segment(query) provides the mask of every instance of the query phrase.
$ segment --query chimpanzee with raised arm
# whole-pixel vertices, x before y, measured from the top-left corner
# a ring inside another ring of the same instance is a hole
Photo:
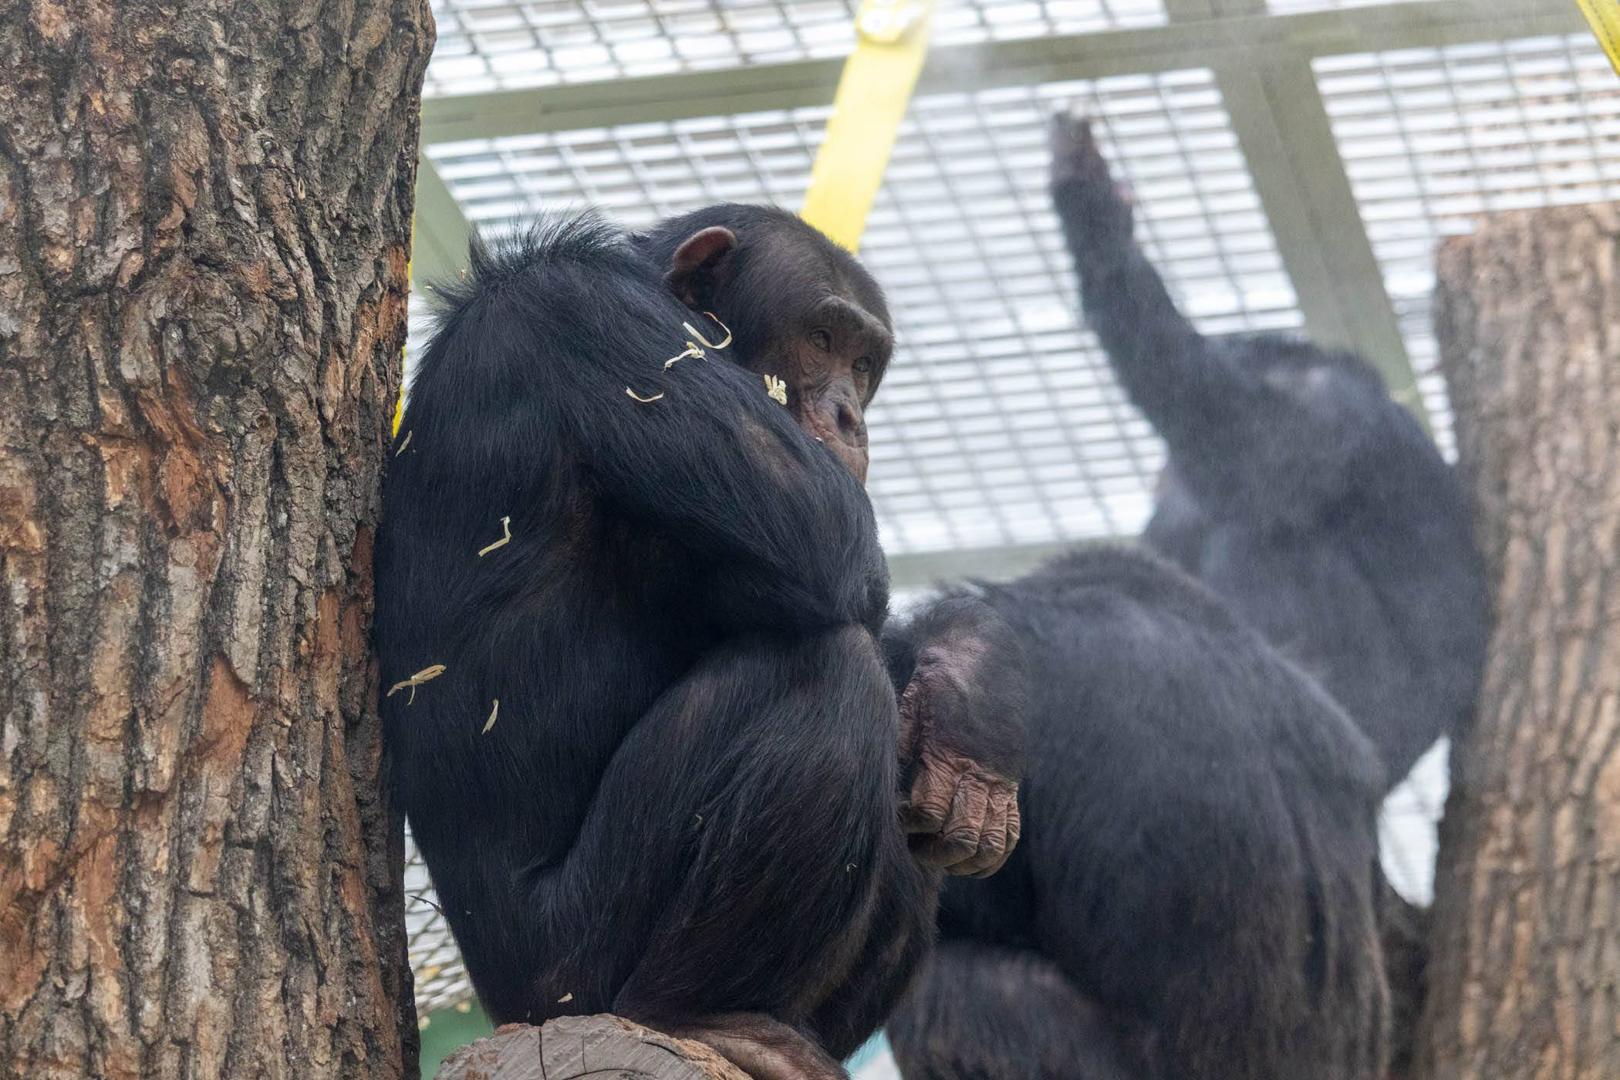
[[[1215,590],[1280,650],[1318,679],[1375,743],[1392,786],[1439,737],[1461,731],[1475,708],[1488,630],[1488,607],[1483,568],[1461,484],[1416,419],[1390,396],[1377,371],[1360,356],[1276,333],[1207,339],[1176,309],[1159,275],[1132,238],[1133,208],[1115,185],[1086,120],[1060,115],[1053,126],[1052,196],[1079,276],[1083,308],[1123,388],[1164,440],[1170,454],[1145,542]]]

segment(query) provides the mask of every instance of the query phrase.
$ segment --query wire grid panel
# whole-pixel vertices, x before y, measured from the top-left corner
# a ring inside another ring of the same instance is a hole
[[[1620,199],[1620,82],[1590,34],[1319,58],[1316,73],[1366,229],[1397,311],[1431,416],[1448,420],[1429,314],[1436,248],[1441,238],[1470,232],[1478,215],[1504,211]]]
[[[1301,315],[1209,73],[1198,70],[919,97],[902,132],[863,244],[862,256],[889,294],[900,350],[870,415],[874,459],[869,484],[887,552],[901,554],[1135,534],[1146,518],[1163,448],[1122,397],[1093,338],[1081,330],[1073,275],[1047,195],[1047,121],[1058,104],[1073,103],[1097,120],[1105,151],[1136,196],[1140,237],[1182,306],[1209,333],[1299,327]],[[488,235],[509,231],[541,212],[597,205],[629,227],[719,200],[799,204],[829,111],[817,108],[431,146],[427,151],[471,221]]]
[[[605,80],[843,56],[854,47],[853,0],[443,0],[433,0],[438,39],[423,91],[428,96]],[[940,0],[932,41],[936,44],[964,44],[1160,24],[1166,20],[1162,0]]]
[[[1314,11],[1345,9],[1359,7],[1379,6],[1387,4],[1392,0],[1268,0],[1268,10],[1274,14],[1291,14]]]

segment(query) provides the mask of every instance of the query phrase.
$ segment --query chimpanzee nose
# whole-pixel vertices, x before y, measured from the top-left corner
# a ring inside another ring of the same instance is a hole
[[[862,413],[858,406],[848,401],[839,401],[836,410],[836,423],[839,434],[846,441],[859,447],[866,444],[867,435]]]

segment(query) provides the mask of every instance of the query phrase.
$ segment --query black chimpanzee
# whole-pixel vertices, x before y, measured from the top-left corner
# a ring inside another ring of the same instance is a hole
[[[1488,623],[1485,577],[1460,483],[1412,414],[1391,399],[1378,373],[1362,357],[1276,334],[1207,340],[1176,310],[1159,276],[1132,239],[1132,207],[1115,186],[1086,121],[1058,116],[1053,127],[1052,194],[1080,278],[1083,307],[1123,387],[1168,445],[1169,458],[1145,541],[1223,596],[1280,650],[1316,677],[1374,741],[1393,786],[1439,736],[1457,732],[1471,717],[1481,676]]]
[[[1209,343],[1186,324],[1131,238],[1131,216],[1083,123],[1058,121],[1052,189],[1082,278],[1086,310],[1128,392],[1168,441],[1172,460],[1148,542],[1206,580],[1214,593],[1148,553],[1106,549],[1076,552],[1014,583],[976,588],[1022,643],[1031,674],[1027,775],[1020,795],[1025,839],[994,880],[949,882],[940,907],[941,944],[888,1026],[906,1080],[1370,1080],[1383,1073],[1390,1002],[1378,937],[1376,811],[1387,780],[1378,751],[1401,773],[1433,738],[1468,715],[1483,643],[1484,609],[1479,568],[1457,484],[1422,432],[1361,360],[1274,338]],[[1366,726],[1365,735],[1330,693],[1341,693]],[[1314,668],[1320,683],[1283,654]]]
[[[1023,647],[1029,668],[1028,767],[1020,792],[1024,837],[1005,866],[990,880],[947,882],[940,908],[940,944],[887,1026],[905,1080],[1377,1080],[1384,1064],[1388,1000],[1375,920],[1376,814],[1383,776],[1371,744],[1332,699],[1204,587],[1147,552],[1102,547],[1070,553],[1010,585],[980,585],[943,603],[970,597],[999,613]]]
[[[609,1011],[707,1041],[756,1077],[825,1077],[879,1025],[928,947],[942,869],[965,875],[993,872],[1017,840],[1019,665],[983,604],[945,612],[899,708],[876,636],[886,616],[887,579],[870,506],[858,480],[867,465],[863,413],[888,363],[892,335],[881,291],[853,258],[784,211],[719,205],[630,237],[591,217],[546,227],[495,255],[475,250],[470,276],[442,293],[442,319],[422,359],[390,467],[376,567],[385,731],[397,791],[483,1004],[499,1023]]]

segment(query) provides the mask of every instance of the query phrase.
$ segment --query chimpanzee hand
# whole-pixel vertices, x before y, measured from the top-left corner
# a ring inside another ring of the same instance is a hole
[[[976,597],[957,595],[937,601],[909,626],[897,660],[909,666],[899,704],[902,766],[909,783],[902,816],[916,857],[953,874],[983,877],[997,871],[1015,847],[1021,830],[1016,790],[1022,773],[1026,676],[1022,652],[1010,629],[993,609]]]
[[[1072,243],[1129,240],[1133,227],[1133,205],[1126,191],[1112,180],[1107,161],[1103,158],[1087,119],[1073,114],[1060,113],[1053,117],[1049,139],[1051,151],[1050,184],[1054,206]]]

